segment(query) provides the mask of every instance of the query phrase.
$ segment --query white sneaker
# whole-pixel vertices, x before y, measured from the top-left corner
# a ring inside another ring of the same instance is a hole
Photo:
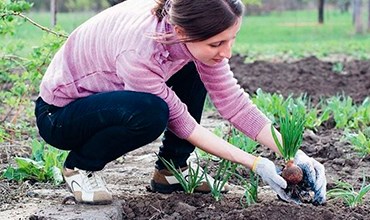
[[[110,191],[106,188],[104,180],[99,176],[97,172],[86,171],[75,168],[74,170],[68,170],[67,171],[65,167],[62,171],[65,180],[69,189],[73,194],[77,202],[93,204],[108,204],[112,202],[112,195]]]

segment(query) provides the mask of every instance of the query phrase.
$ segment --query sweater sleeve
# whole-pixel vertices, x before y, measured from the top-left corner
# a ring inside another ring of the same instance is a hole
[[[166,84],[165,74],[156,61],[151,58],[145,58],[141,56],[134,50],[121,53],[117,58],[116,65],[118,77],[120,77],[124,85],[125,90],[144,92],[153,94],[163,99],[167,104],[169,108],[169,113],[168,129],[172,131],[174,134],[183,139],[188,137],[192,132],[194,130],[197,123],[188,111],[186,106],[178,97],[173,90],[170,89]]]
[[[235,127],[246,135],[254,140],[262,129],[269,121],[265,115],[253,104],[248,95],[237,83],[237,81],[234,77],[227,60],[225,59],[224,61],[212,67],[199,63],[197,65],[203,81],[213,103],[223,118],[231,122]]]

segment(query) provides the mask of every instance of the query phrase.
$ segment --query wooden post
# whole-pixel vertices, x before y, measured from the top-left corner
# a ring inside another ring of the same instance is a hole
[[[354,0],[354,12],[355,24],[355,28],[356,34],[362,34],[363,32],[362,12],[362,0]]]
[[[370,34],[370,0],[368,2],[368,26],[367,30]]]
[[[51,20],[51,27],[55,27],[55,26],[57,22],[57,8],[56,1],[58,0],[51,0],[50,4]]]

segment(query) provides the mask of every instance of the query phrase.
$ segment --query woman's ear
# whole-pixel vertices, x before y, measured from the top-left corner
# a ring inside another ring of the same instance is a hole
[[[186,39],[186,35],[185,30],[181,27],[177,25],[175,25],[174,28],[174,30],[178,39],[183,40],[181,39]]]

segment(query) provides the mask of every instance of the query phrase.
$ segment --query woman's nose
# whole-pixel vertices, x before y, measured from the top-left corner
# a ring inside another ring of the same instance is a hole
[[[232,54],[232,42],[231,42],[224,44],[224,45],[221,49],[220,53],[219,53],[221,57],[225,58],[230,59]]]

